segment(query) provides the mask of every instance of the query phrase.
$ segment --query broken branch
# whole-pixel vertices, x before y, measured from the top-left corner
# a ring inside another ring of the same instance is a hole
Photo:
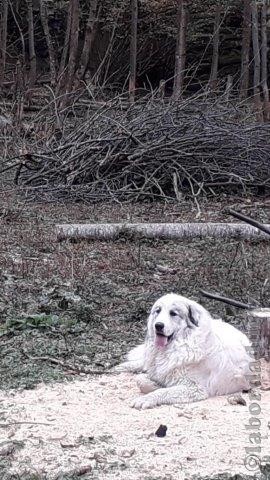
[[[224,303],[240,308],[245,309],[255,309],[256,307],[252,305],[240,302],[230,298],[214,293],[205,291],[205,290],[200,289],[199,292],[204,296],[211,299],[223,302]]]
[[[236,218],[237,218],[257,228],[267,234],[270,235],[270,229],[268,225],[265,225],[243,214],[230,209],[228,209],[228,213]]]

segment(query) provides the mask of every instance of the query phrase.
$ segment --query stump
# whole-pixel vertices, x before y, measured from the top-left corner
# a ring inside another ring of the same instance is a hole
[[[247,335],[252,343],[254,350],[254,354],[256,358],[264,358],[268,362],[270,362],[270,308],[262,308],[247,312]]]

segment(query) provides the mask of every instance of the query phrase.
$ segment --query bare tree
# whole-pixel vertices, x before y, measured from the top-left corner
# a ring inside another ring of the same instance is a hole
[[[242,43],[241,64],[241,75],[240,82],[239,95],[240,99],[246,99],[249,85],[249,70],[250,54],[251,32],[251,0],[244,0],[243,17]]]
[[[99,65],[92,79],[93,83],[99,84],[101,87],[105,85],[108,71],[110,64],[115,43],[116,32],[117,30],[118,22],[120,11],[119,11],[115,19],[112,29],[108,45],[102,60]],[[104,69],[104,74],[103,72]]]
[[[213,40],[213,49],[212,60],[210,78],[209,85],[211,90],[215,90],[217,86],[218,65],[219,55],[220,30],[220,20],[222,8],[221,5],[217,5],[215,11],[214,27]]]
[[[267,79],[268,75],[267,54],[268,50],[267,27],[267,5],[266,0],[263,1],[261,16],[261,72],[261,81],[264,99],[264,112],[265,120],[270,120],[269,96],[269,91]]]
[[[25,84],[24,71],[22,63],[19,59],[16,65],[15,77],[14,92],[13,91],[14,99],[12,112],[13,116],[13,121],[14,125],[20,127],[22,122],[23,114],[24,110],[25,90]]]
[[[184,76],[186,57],[186,31],[187,17],[185,5],[184,0],[178,0],[178,5],[177,22],[178,26],[177,31],[176,50],[175,57],[175,73],[174,78],[173,97],[177,98],[181,97],[183,89],[184,80]]]
[[[225,91],[224,98],[225,102],[229,103],[230,95],[232,90],[233,84],[233,76],[228,74],[227,79]]]
[[[69,1],[67,19],[65,34],[64,42],[62,52],[59,69],[58,74],[58,85],[57,92],[59,92],[61,88],[61,86],[63,82],[63,77],[66,66],[66,62],[67,60],[69,47],[72,18],[73,3],[72,0]]]
[[[72,17],[70,32],[69,56],[68,68],[66,86],[66,92],[68,93],[72,90],[76,69],[76,62],[78,51],[78,47],[79,25],[79,0],[71,0],[72,4]]]
[[[259,37],[258,14],[258,8],[255,0],[251,2],[252,24],[252,33],[253,51],[254,71],[253,82],[254,102],[257,113],[257,117],[260,122],[262,119],[261,105],[260,96],[260,81],[261,73],[260,75],[261,69],[260,54]]]
[[[1,43],[0,62],[0,88],[1,88],[4,80],[5,70],[6,58],[7,36],[7,29],[8,7],[8,0],[2,0],[1,10],[1,14],[0,33],[1,33],[0,38]]]
[[[79,75],[80,78],[83,79],[87,70],[90,56],[95,35],[98,15],[97,14],[97,8],[98,0],[91,0],[89,7],[89,12],[87,21],[85,31],[84,43],[80,60]]]
[[[130,102],[134,102],[135,97],[136,81],[137,53],[137,36],[138,14],[138,0],[131,0],[131,29],[130,52],[130,69],[129,86],[129,90]]]
[[[25,68],[26,54],[26,50],[24,37],[23,32],[17,17],[17,14],[14,9],[13,6],[12,0],[8,0],[10,9],[12,13],[14,20],[15,23],[18,29],[20,35],[22,50],[22,59],[20,60],[21,62],[21,67],[23,70],[23,72]],[[18,5],[15,7],[18,8]]]
[[[47,45],[49,57],[50,64],[51,84],[53,86],[55,85],[56,81],[56,57],[52,40],[50,33],[48,21],[48,14],[47,9],[46,0],[40,0],[40,16],[43,29]]]
[[[32,88],[34,86],[36,79],[36,57],[35,48],[34,31],[33,10],[33,0],[27,0],[28,14],[28,25],[29,47],[30,68],[29,77],[29,88]]]

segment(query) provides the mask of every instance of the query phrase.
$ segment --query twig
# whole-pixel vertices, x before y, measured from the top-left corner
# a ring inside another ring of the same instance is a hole
[[[31,425],[37,425],[52,426],[52,424],[48,423],[41,422],[23,421],[13,421],[15,422],[4,423],[0,423],[0,428],[8,428],[9,426],[16,425],[28,424]]]
[[[36,357],[30,356],[25,352],[24,351],[24,355],[28,358],[32,360],[39,361],[45,361],[49,362],[53,364],[62,366],[63,368],[67,370],[71,370],[78,374],[80,373],[97,375],[101,375],[110,373],[114,373],[113,372],[107,371],[102,371],[86,369],[87,368],[72,365],[55,358],[47,356],[38,356]]]

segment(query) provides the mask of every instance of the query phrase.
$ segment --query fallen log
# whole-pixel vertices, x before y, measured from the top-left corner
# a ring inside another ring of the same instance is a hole
[[[246,240],[254,239],[261,240],[270,240],[270,236],[256,228],[247,224],[233,223],[133,223],[113,223],[109,224],[62,224],[56,225],[57,241],[70,240],[114,240],[120,237],[126,236],[131,239],[136,238],[174,239],[199,238],[209,237],[216,238],[234,238]],[[270,225],[265,225],[265,227],[270,229]]]

